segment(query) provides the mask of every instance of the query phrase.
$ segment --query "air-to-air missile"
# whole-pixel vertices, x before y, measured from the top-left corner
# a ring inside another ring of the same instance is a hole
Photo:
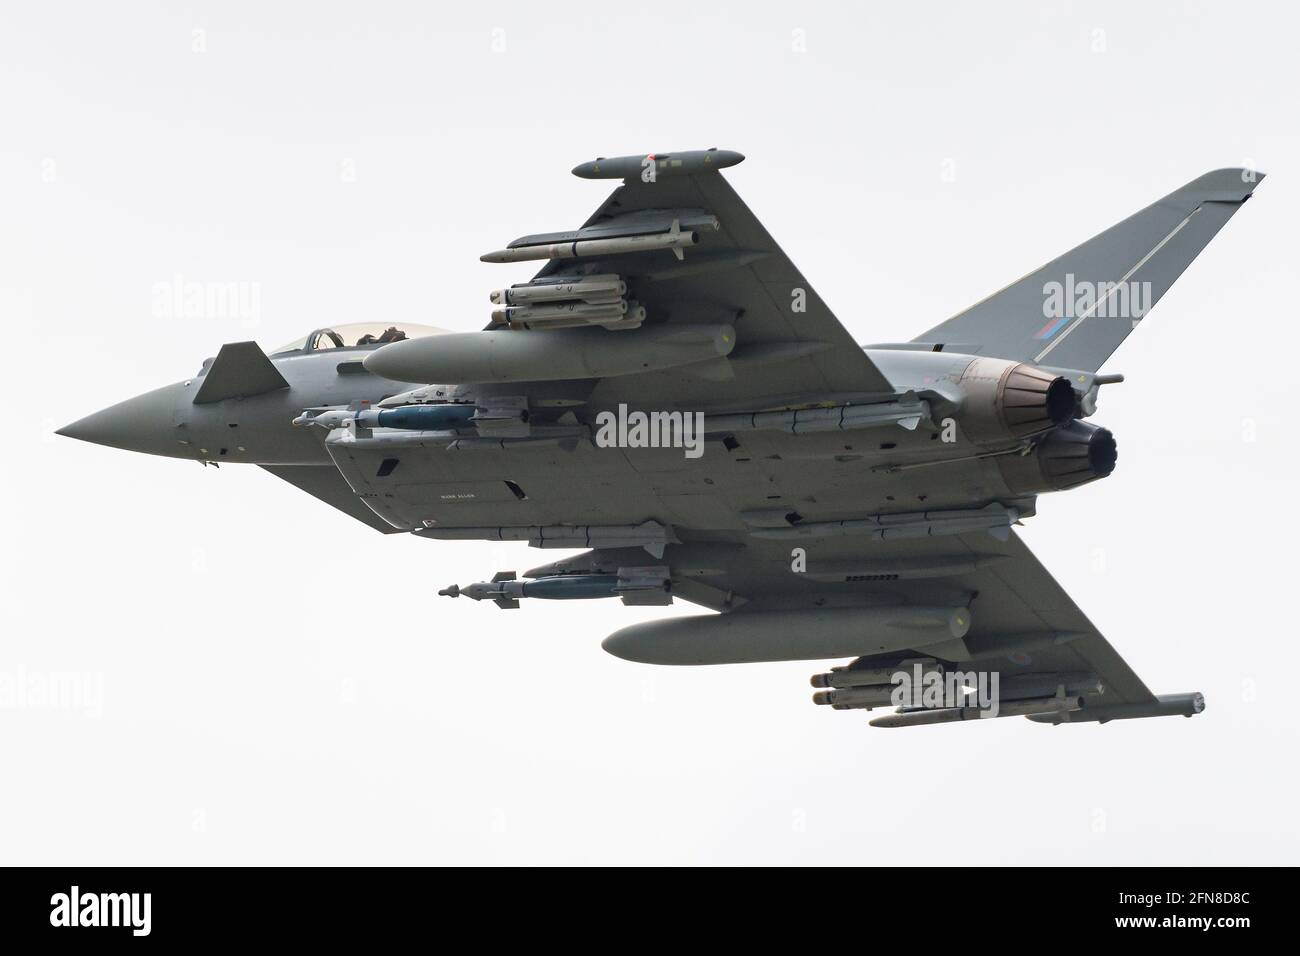
[[[1083,697],[1044,697],[1040,698],[1000,703],[996,712],[977,707],[963,707],[932,709],[928,708],[908,710],[875,718],[868,722],[874,727],[891,728],[926,725],[994,717],[1024,716],[1050,719],[1054,716],[1064,715],[1079,711],[1083,706]]]
[[[1198,692],[1156,696],[1155,702],[1121,704],[1089,705],[1083,708],[1069,711],[1049,711],[1028,715],[1030,719],[1039,722],[1058,724],[1062,723],[1095,722],[1103,723],[1118,719],[1130,719],[1161,716],[1180,716],[1191,717],[1202,712],[1205,707],[1204,696]]]
[[[666,222],[662,214],[652,214],[618,216],[612,223],[569,232],[539,235],[516,240],[506,248],[481,255],[481,261],[491,263],[508,263],[534,260],[583,258],[602,256],[630,255],[659,250],[671,250],[680,259],[684,258],[683,250],[699,242],[699,231],[695,228],[683,228],[683,220],[675,217]],[[706,216],[694,221],[688,220],[686,225],[716,231],[720,225],[716,217]]]
[[[1105,703],[1105,685],[1095,674],[1049,672],[1002,676],[998,688],[996,709],[969,705],[975,698],[972,693],[960,706],[938,707],[900,707],[896,712],[870,720],[872,727],[894,728],[1023,715],[1037,722],[1058,724],[1165,716],[1194,716],[1204,710],[1204,697],[1199,693],[1163,695],[1148,703]],[[813,687],[824,688],[813,695],[814,703],[840,710],[867,709],[893,705],[894,675],[902,670],[913,680],[920,675],[943,674],[946,668],[934,659],[910,658],[882,667],[838,667],[812,678]],[[948,665],[959,671],[963,665]]]
[[[816,692],[813,696],[813,703],[840,710],[853,709],[869,709],[893,705],[893,695],[898,685],[896,674],[904,675],[914,686],[918,679],[923,681],[931,674],[945,674],[944,669],[931,660],[928,664],[918,661],[899,663],[886,680],[868,684],[846,685]],[[999,711],[1011,703],[1055,697],[1075,698],[1090,694],[1102,694],[1105,688],[1095,675],[1078,673],[1036,673],[1020,675],[1009,675],[1000,679],[997,692]],[[815,677],[845,680],[845,670]],[[963,709],[959,707],[925,708],[927,714],[939,709]],[[959,664],[951,668],[954,675],[964,670]],[[907,713],[917,712],[917,708],[906,707],[902,710]],[[913,665],[922,668],[918,677]]]
[[[491,600],[503,609],[516,609],[521,598],[534,598],[552,600],[579,600],[618,597],[627,605],[663,606],[672,603],[669,573],[667,567],[632,567],[618,569],[617,574],[574,574],[552,575],[524,581],[517,580],[515,572],[498,572],[491,581],[472,584],[462,588],[454,584],[439,591],[440,596],[457,597],[463,595],[476,601]]]
[[[1019,509],[995,503],[980,509],[955,509],[875,515],[862,518],[825,522],[806,522],[792,523],[787,520],[767,520],[756,518],[750,521],[750,534],[757,538],[788,539],[820,538],[849,535],[868,536],[877,540],[895,540],[963,534],[982,530],[1001,540],[1006,540],[1012,527],[1020,518]],[[742,513],[742,518],[749,518],[751,513]],[[756,514],[768,515],[767,511]]]
[[[603,328],[572,328],[536,334],[512,330],[446,334],[398,341],[369,353],[362,362],[369,372],[397,381],[435,383],[444,382],[471,384],[598,378],[633,374],[685,365],[725,356],[731,352],[736,341],[733,327],[725,323],[673,324],[639,328],[634,334],[613,335]]]
[[[563,259],[614,255],[664,249],[671,249],[681,258],[683,249],[698,243],[699,237],[695,231],[683,231],[678,227],[670,232],[602,239],[592,239],[504,249],[484,254],[480,261],[492,263],[507,263],[545,259]]]
[[[908,430],[915,430],[922,421],[933,420],[929,403],[910,393],[896,401],[870,404],[852,404],[793,410],[734,413],[707,416],[705,432],[714,434],[750,431],[779,431],[791,434],[804,434],[830,431],[864,429],[896,425]]]
[[[413,531],[414,535],[440,540],[526,541],[532,548],[608,548],[641,547],[657,558],[662,558],[666,544],[676,542],[676,537],[671,528],[652,520],[648,520],[638,525],[580,525],[443,527],[431,522]]]

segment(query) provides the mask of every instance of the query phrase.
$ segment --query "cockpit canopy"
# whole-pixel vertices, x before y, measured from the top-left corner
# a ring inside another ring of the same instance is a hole
[[[333,349],[372,347],[397,341],[420,338],[446,331],[431,326],[409,323],[364,322],[317,329],[305,336],[271,351],[272,355],[295,351],[309,352]]]

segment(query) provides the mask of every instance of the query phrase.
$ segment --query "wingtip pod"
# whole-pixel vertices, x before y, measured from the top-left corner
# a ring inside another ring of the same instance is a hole
[[[745,159],[744,155],[736,151],[712,148],[705,150],[698,150],[669,153],[655,153],[607,158],[601,158],[580,164],[572,169],[573,175],[586,179],[616,179],[643,178],[647,170],[654,168],[654,178],[670,175],[687,175],[718,170],[736,165]]]

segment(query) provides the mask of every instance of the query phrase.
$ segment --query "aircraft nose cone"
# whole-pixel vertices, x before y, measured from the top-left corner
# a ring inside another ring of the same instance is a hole
[[[174,438],[176,399],[176,386],[168,386],[135,397],[101,410],[57,430],[56,434],[92,443],[144,453],[179,457],[182,447]]]

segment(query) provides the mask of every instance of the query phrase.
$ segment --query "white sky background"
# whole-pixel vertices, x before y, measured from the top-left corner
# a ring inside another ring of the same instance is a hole
[[[1297,859],[1296,387],[1297,21],[1294,4],[814,4],[471,4],[363,4],[7,4],[0,25],[0,316],[7,345],[0,477],[0,675],[88,674],[103,685],[99,709],[0,708],[0,862],[53,864],[294,862],[963,864],[1280,863]],[[1272,174],[1106,367],[1129,378],[1105,390],[1097,421],[1116,431],[1121,462],[1111,479],[1044,499],[1024,538],[1156,692],[1204,691],[1203,716],[1052,728],[1018,719],[887,732],[808,701],[819,662],[662,670],[609,657],[598,642],[624,623],[693,610],[531,602],[518,612],[436,598],[436,589],[559,557],[520,546],[439,543],[377,534],[252,467],[211,469],[58,439],[51,430],[108,404],[189,375],[224,342],[253,337],[272,347],[323,324],[400,319],[471,331],[486,321],[489,290],[530,276],[530,265],[485,266],[477,256],[523,234],[578,226],[611,188],[567,174],[587,158],[718,145],[750,157],[726,175],[860,342],[904,341],[1207,170],[1250,163]],[[180,275],[187,281],[260,283],[259,322],[154,317],[153,288]]]

